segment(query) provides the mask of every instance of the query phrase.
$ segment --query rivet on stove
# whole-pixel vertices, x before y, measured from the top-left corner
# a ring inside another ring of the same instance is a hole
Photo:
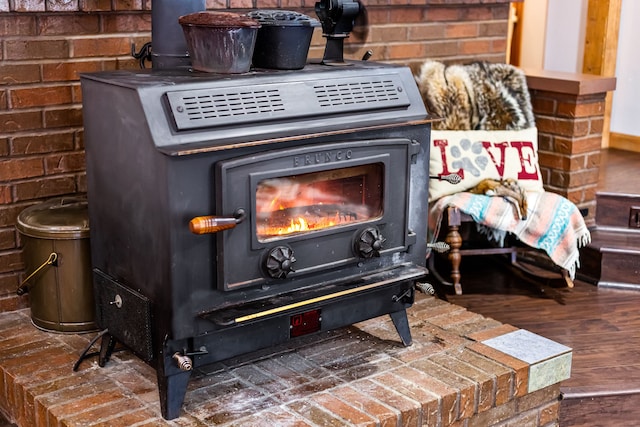
[[[177,106],[176,108],[177,112],[178,112],[182,113],[184,110],[183,106]]]

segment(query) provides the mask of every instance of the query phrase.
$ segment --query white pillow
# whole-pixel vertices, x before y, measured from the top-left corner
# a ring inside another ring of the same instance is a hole
[[[526,191],[544,191],[538,160],[537,128],[533,127],[524,130],[476,131],[431,130],[429,175],[433,178],[429,179],[429,203],[441,197],[470,189],[486,178],[499,179],[514,178]],[[456,172],[463,179],[460,183],[454,184],[432,177],[439,177]]]

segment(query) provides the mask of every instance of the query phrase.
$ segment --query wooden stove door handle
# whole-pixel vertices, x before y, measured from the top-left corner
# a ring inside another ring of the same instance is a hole
[[[244,220],[246,216],[244,209],[237,209],[234,213],[234,217],[204,216],[199,216],[190,220],[189,225],[190,231],[195,234],[201,235],[202,234],[210,234],[225,230],[234,228],[238,224]]]

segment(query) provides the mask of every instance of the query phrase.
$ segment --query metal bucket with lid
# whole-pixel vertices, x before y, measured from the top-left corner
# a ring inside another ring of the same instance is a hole
[[[95,330],[95,310],[92,281],[89,236],[89,227],[87,199],[79,197],[64,197],[50,200],[24,209],[17,218],[17,228],[22,237],[26,276],[18,290],[18,294],[29,293],[32,321],[35,326],[48,331],[69,332],[79,332]]]

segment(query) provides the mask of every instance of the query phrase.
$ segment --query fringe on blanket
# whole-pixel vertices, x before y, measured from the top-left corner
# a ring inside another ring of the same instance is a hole
[[[525,221],[518,220],[513,214],[513,206],[501,198],[462,192],[439,199],[430,210],[429,219],[430,241],[435,240],[439,233],[443,214],[448,206],[453,206],[472,216],[477,225],[478,231],[502,247],[508,232],[530,247],[544,250],[554,263],[567,271],[571,279],[575,278],[576,269],[580,267],[579,256],[579,248],[589,245],[591,236],[582,216],[575,205],[558,194],[543,192],[529,192],[527,196],[529,207],[529,218]]]

